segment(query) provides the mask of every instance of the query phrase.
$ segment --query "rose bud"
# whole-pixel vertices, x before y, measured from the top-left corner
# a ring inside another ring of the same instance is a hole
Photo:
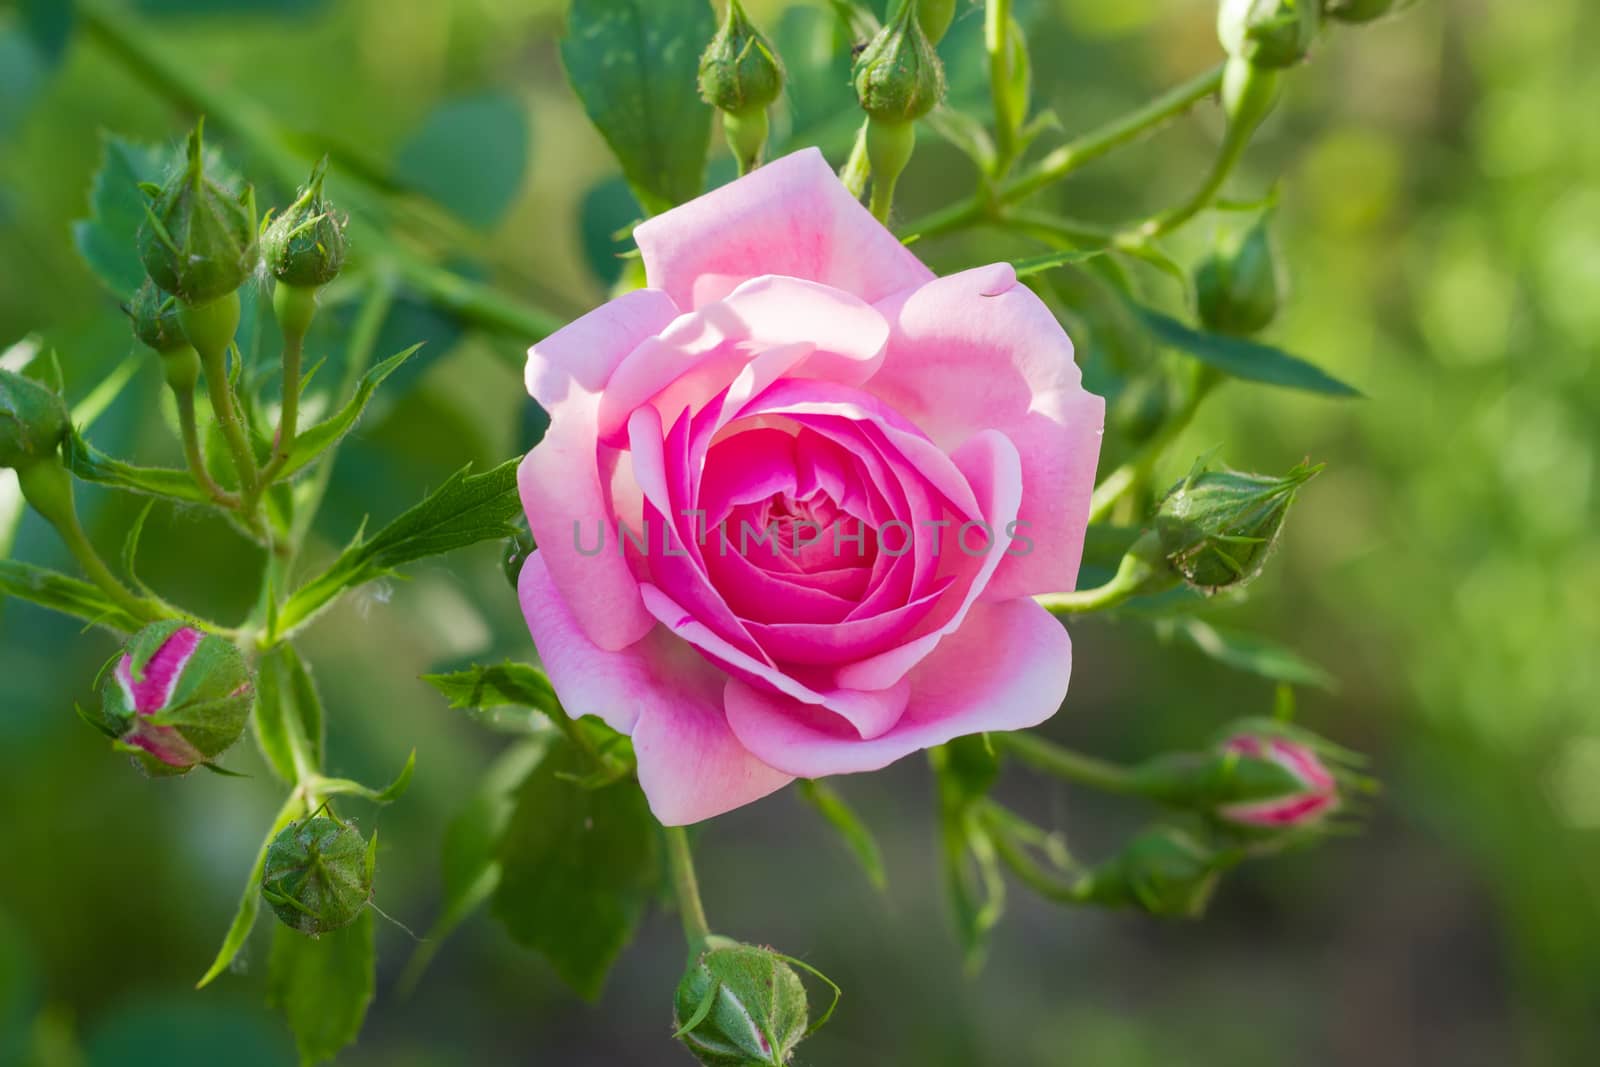
[[[103,687],[102,726],[135,755],[135,763],[152,777],[182,775],[220,755],[242,735],[255,697],[249,669],[240,650],[225,640],[177,620],[148,625],[131,639]]]
[[[1323,10],[1325,17],[1348,23],[1363,23],[1372,21],[1392,12],[1397,12],[1411,5],[1412,0],[1350,0],[1325,0]]]
[[[235,291],[249,278],[256,265],[258,254],[253,192],[248,187],[238,196],[206,176],[201,125],[189,136],[186,167],[161,186],[141,186],[152,198],[137,236],[140,259],[156,285],[188,305],[205,305]]]
[[[1215,890],[1220,868],[1219,860],[1191,836],[1176,828],[1159,827],[1144,831],[1127,844],[1119,855],[1087,873],[1079,889],[1086,901],[1113,907],[1137,907],[1156,916],[1193,918],[1201,915]]]
[[[1278,795],[1218,807],[1216,811],[1217,818],[1236,827],[1278,830],[1308,828],[1319,824],[1339,806],[1339,791],[1336,779],[1310,746],[1286,738],[1253,733],[1236,735],[1223,743],[1221,751],[1255,762],[1276,766],[1288,775],[1286,786]]]
[[[707,1067],[743,1067],[787,1064],[808,1030],[808,1004],[804,985],[783,957],[772,950],[712,935],[681,981],[676,991],[674,1016],[678,1039]]]
[[[130,317],[136,338],[162,356],[163,369],[168,383],[178,393],[193,392],[202,370],[199,358],[182,329],[177,299],[163,292],[148,277],[125,310]]]
[[[62,398],[51,389],[22,375],[6,370],[0,370],[0,468],[26,469],[55,456],[70,427],[70,418]]]
[[[347,252],[346,219],[338,215],[322,194],[328,160],[324,157],[313,169],[308,184],[301,190],[297,199],[280,215],[262,220],[261,253],[268,270],[280,284],[300,288],[317,288],[333,280],[340,272]]]
[[[313,816],[288,825],[270,842],[263,871],[262,895],[283,924],[312,938],[344,927],[354,921],[371,900],[376,853],[377,835],[367,841],[355,827],[328,816]]]
[[[896,14],[865,47],[855,64],[853,79],[861,107],[871,118],[886,123],[906,123],[922,117],[936,107],[943,97],[945,89],[943,65],[916,16],[916,3],[904,0]]]
[[[1221,0],[1217,26],[1219,39],[1229,56],[1246,60],[1255,66],[1271,69],[1280,69],[1295,65],[1304,59],[1313,43],[1320,26],[1319,0]]]
[[[1222,469],[1208,470],[1199,467],[1171,489],[1158,507],[1154,528],[1169,565],[1191,585],[1207,594],[1242,585],[1259,575],[1278,539],[1297,489],[1322,469],[1302,464],[1281,478]]]
[[[758,166],[768,137],[767,108],[780,96],[785,79],[781,64],[767,40],[753,27],[739,0],[729,0],[724,21],[699,62],[699,89],[703,100],[723,113],[724,134],[743,174]]]
[[[1195,277],[1199,317],[1208,330],[1246,337],[1265,329],[1277,315],[1287,287],[1280,261],[1275,254],[1267,219],[1264,214],[1247,231],[1226,236],[1198,268]]]

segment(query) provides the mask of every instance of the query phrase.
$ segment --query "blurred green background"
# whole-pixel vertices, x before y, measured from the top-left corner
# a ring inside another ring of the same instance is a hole
[[[785,793],[714,822],[698,838],[712,925],[815,962],[847,990],[839,1016],[799,1056],[811,1065],[1043,1065],[1586,1064],[1600,1057],[1600,561],[1594,458],[1600,427],[1600,9],[1585,0],[1431,0],[1396,20],[1328,33],[1230,187],[1253,197],[1281,178],[1280,228],[1296,287],[1273,340],[1359,385],[1368,398],[1348,403],[1236,384],[1225,387],[1171,455],[1169,475],[1212,446],[1233,465],[1279,471],[1306,455],[1326,462],[1251,602],[1219,619],[1272,634],[1337,675],[1337,691],[1301,695],[1306,723],[1371,755],[1388,788],[1366,834],[1239,870],[1198,925],[1056,909],[1015,890],[983,973],[965,978],[937,874],[931,784],[920,760],[838,784],[880,833],[890,867],[890,897],[874,894],[845,850],[796,798]],[[288,1032],[261,1001],[266,944],[257,936],[237,972],[201,994],[189,988],[211,957],[278,796],[253,753],[230,758],[256,778],[144,781],[71,714],[115,645],[106,635],[13,601],[0,618],[0,1064],[289,1064]],[[291,131],[457,208],[466,226],[433,228],[432,248],[568,318],[602,300],[618,266],[608,237],[636,212],[559,69],[560,0],[138,0],[129,4],[205,81],[259,102]],[[532,650],[489,547],[416,569],[413,580],[368,591],[320,622],[305,644],[331,709],[330,771],[381,781],[417,746],[416,786],[382,815],[378,903],[418,931],[437,911],[439,837],[500,742],[445,709],[419,673]],[[190,122],[90,34],[40,38],[34,0],[0,9],[0,350],[35,331],[58,349],[76,400],[133,351],[117,309],[74,252],[69,223],[83,215],[104,132],[172,144]],[[414,943],[406,930],[380,923],[379,997],[350,1066],[686,1064],[668,1041],[670,992],[683,961],[675,919],[656,914],[595,1005],[580,1004],[485,917],[457,933],[409,1001],[391,988]],[[364,515],[387,520],[464,462],[491,463],[524,449],[535,431],[520,389],[520,343],[472,331],[405,300],[385,327],[385,351],[427,339],[426,355],[387,390],[342,454],[320,533],[336,546]],[[1198,743],[1229,718],[1268,710],[1272,688],[1130,623],[1075,623],[1075,685],[1051,735],[1117,758]],[[1039,100],[1076,134],[1217,61],[1212,4],[1204,0],[1039,0],[1027,5]],[[1111,220],[1142,214],[1181,197],[1208,165],[1220,120],[1210,105],[1045,195],[1073,214]],[[246,606],[256,563],[218,524],[157,510],[143,540],[143,576],[176,599],[227,615]],[[855,120],[839,67],[816,62],[823,3],[749,2],[796,75],[780,136],[820,138],[836,159]],[[1140,813],[1011,771],[1002,796],[1092,853],[1132,826]],[[102,448],[149,462],[174,462],[153,356],[91,435]],[[972,167],[929,135],[901,186],[907,217],[970,191]],[[1012,251],[979,234],[918,246],[936,269],[952,270]],[[973,82],[978,9],[967,4],[946,48],[957,98]],[[84,491],[93,531],[109,551],[133,513],[127,499]],[[67,568],[42,522],[24,516],[10,552]],[[1184,263],[1201,254],[1215,223],[1203,216],[1173,244]],[[253,161],[218,127],[219,142],[247,175]],[[263,174],[263,206],[286,198]]]

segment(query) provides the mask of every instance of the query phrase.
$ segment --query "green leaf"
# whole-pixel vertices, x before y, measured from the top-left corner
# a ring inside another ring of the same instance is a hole
[[[278,833],[304,813],[303,799],[298,791],[292,793],[279,812],[263,840],[241,896],[235,916],[214,961],[196,985],[196,989],[205,987],[227,969],[242,948],[252,930],[260,908],[261,894],[260,890],[268,849]]]
[[[499,886],[502,870],[499,858],[502,840],[515,808],[515,792],[545,757],[550,735],[514,743],[489,768],[466,807],[450,822],[445,833],[442,852],[443,897],[441,913],[416,949],[398,984],[403,991],[413,990],[444,941],[457,926],[489,900]]]
[[[941,105],[928,114],[924,120],[934,132],[973,161],[981,173],[987,175],[993,172],[997,156],[997,151],[990,133],[983,123],[967,112]]]
[[[100,589],[82,580],[30,564],[8,559],[0,559],[0,597],[14,597],[116,631],[131,633],[141,628],[145,623],[107,598]]]
[[[1092,248],[1067,250],[1017,261],[1014,265],[1016,277],[1021,278],[1063,266],[1081,263],[1107,253],[1110,248]]]
[[[272,768],[283,781],[294,784],[307,775],[319,771],[324,760],[325,712],[313,678],[292,645],[282,642],[262,657],[257,676],[257,706],[253,721],[257,741]]]
[[[426,675],[421,679],[430,684],[449,700],[451,708],[466,710],[476,722],[502,732],[531,733],[544,729],[552,719],[565,719],[566,715],[547,677],[541,669],[527,665],[509,661],[497,666],[474,666],[466,670],[449,674]],[[521,708],[532,714],[514,714]]]
[[[397,801],[408,791],[414,774],[417,753],[413,749],[402,769],[393,782],[381,790],[372,788],[354,780],[337,778],[315,778],[316,791],[324,796],[345,795],[356,796],[377,804],[386,805]]]
[[[505,92],[490,92],[445,102],[437,107],[398,152],[393,177],[401,184],[429,197],[465,221],[485,229],[501,218],[521,187],[532,141],[527,110],[519,99]]]
[[[493,912],[517,942],[542,954],[573,989],[590,1001],[599,996],[611,965],[633,937],[645,909],[656,892],[661,875],[659,830],[636,783],[630,780],[588,790],[567,779],[586,770],[587,758],[568,742],[555,743],[521,787],[499,854],[503,874],[493,897]]]
[[[355,425],[378,387],[423,346],[419,343],[392,356],[369,369],[360,381],[352,398],[338,413],[298,434],[291,448],[281,477],[287,478],[303,470],[346,435]]]
[[[1155,620],[1157,631],[1164,639],[1180,638],[1215,660],[1235,669],[1276,681],[1331,690],[1337,687],[1336,679],[1325,669],[1272,640],[1249,632],[1217,626],[1207,621],[1191,617]]]
[[[580,231],[585,261],[597,278],[606,286],[614,285],[623,273],[623,257],[635,247],[628,231],[643,215],[639,205],[625,181],[615,176],[594,185],[584,197],[580,209]]]
[[[211,499],[196,483],[188,470],[138,467],[113,458],[97,449],[74,428],[65,439],[63,451],[66,465],[75,476],[82,480],[144,495],[164,498],[190,504],[213,505]]]
[[[520,460],[513,459],[483,474],[470,476],[464,467],[435,492],[366,541],[360,535],[323,574],[303,586],[284,605],[278,623],[285,634],[308,621],[347,589],[384,576],[404,564],[489,540],[502,540],[516,531],[513,522],[521,507],[516,488],[516,470]]]
[[[706,0],[572,0],[566,35],[559,48],[568,77],[588,115],[612,149],[641,204],[654,214],[701,193],[711,132],[711,109],[698,98],[698,58],[716,30],[712,7]]]
[[[1155,310],[1142,306],[1135,309],[1142,322],[1159,341],[1183,351],[1206,364],[1236,378],[1339,397],[1356,397],[1362,395],[1359,391],[1309,363],[1272,346],[1249,340],[1197,330]]]
[[[798,783],[800,795],[815,807],[840,835],[857,858],[872,885],[881,892],[887,892],[887,876],[878,844],[870,828],[839,794],[826,784],[812,780],[801,779]]]
[[[369,906],[350,926],[314,939],[298,933],[279,923],[275,928],[268,975],[269,1001],[283,1012],[293,1033],[303,1066],[328,1061],[356,1039],[376,990],[373,910]]]
[[[144,218],[146,199],[137,184],[162,180],[174,159],[169,149],[137,144],[112,135],[103,136],[102,165],[94,176],[89,193],[89,218],[73,223],[74,246],[100,280],[120,299],[130,299],[144,280],[146,274],[136,251],[136,233]]]

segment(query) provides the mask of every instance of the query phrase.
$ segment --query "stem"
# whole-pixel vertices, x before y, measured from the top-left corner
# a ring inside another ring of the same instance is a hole
[[[1121,795],[1138,795],[1139,791],[1131,770],[1120,765],[1068,749],[1028,731],[995,732],[989,735],[992,743],[1017,755],[1024,763],[1037,770],[1101,791]]]
[[[303,356],[304,334],[285,331],[283,340],[282,369],[283,382],[281,415],[272,458],[261,474],[260,483],[262,491],[271,486],[288,461],[297,434],[300,387],[300,370]]]
[[[246,500],[251,500],[255,495],[259,479],[259,473],[254,455],[238,414],[227,372],[225,350],[213,349],[200,351],[209,397],[218,425],[224,436]],[[244,519],[251,521],[248,512]]]
[[[554,313],[519,302],[486,285],[464,278],[445,269],[385,245],[382,249],[398,277],[435,305],[481,327],[512,334],[529,341],[539,340],[561,328],[566,321]]]
[[[686,830],[682,826],[664,827],[667,845],[669,868],[674,893],[678,904],[685,936],[691,956],[698,954],[700,947],[711,934],[699,892],[691,850]]]
[[[1088,613],[1112,608],[1139,594],[1158,592],[1169,587],[1176,582],[1161,553],[1159,537],[1153,531],[1143,534],[1124,555],[1115,576],[1104,585],[1086,590],[1035,597],[1039,604],[1057,616]]]
[[[990,88],[995,118],[996,177],[1004,175],[1009,168],[1016,153],[1018,116],[1012,115],[1009,99],[1011,72],[1009,60],[1009,30],[1011,19],[1011,0],[986,0],[985,44],[988,57]]]
[[[1223,66],[1219,64],[1138,108],[1058,148],[1006,184],[997,194],[988,199],[981,193],[916,220],[900,229],[904,234],[930,237],[963,229],[998,213],[1004,206],[1015,203],[1119,147],[1134,140],[1216,92],[1222,83]]]
[[[1063,903],[1080,904],[1088,901],[1087,885],[1084,879],[1067,880],[1046,869],[992,820],[988,821],[996,854],[1010,871],[1033,890],[1047,899]]]
[[[199,439],[194,388],[174,389],[183,446],[188,467],[197,484],[220,506],[231,509],[237,508],[240,502],[239,497],[220,486],[211,475],[205,462]]]

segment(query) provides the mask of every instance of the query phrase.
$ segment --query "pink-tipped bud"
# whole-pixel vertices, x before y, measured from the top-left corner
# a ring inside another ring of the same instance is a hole
[[[1265,830],[1291,830],[1307,828],[1318,824],[1339,807],[1339,791],[1336,779],[1310,747],[1284,738],[1242,733],[1224,742],[1223,751],[1251,759],[1275,764],[1287,772],[1299,786],[1278,796],[1221,806],[1217,810],[1218,817],[1237,826]]]
[[[226,640],[181,622],[173,621],[150,625],[132,638],[104,683],[100,727],[134,755],[136,764],[152,776],[180,775],[217,757],[239,738],[246,724],[254,696],[249,669],[240,651]]]

